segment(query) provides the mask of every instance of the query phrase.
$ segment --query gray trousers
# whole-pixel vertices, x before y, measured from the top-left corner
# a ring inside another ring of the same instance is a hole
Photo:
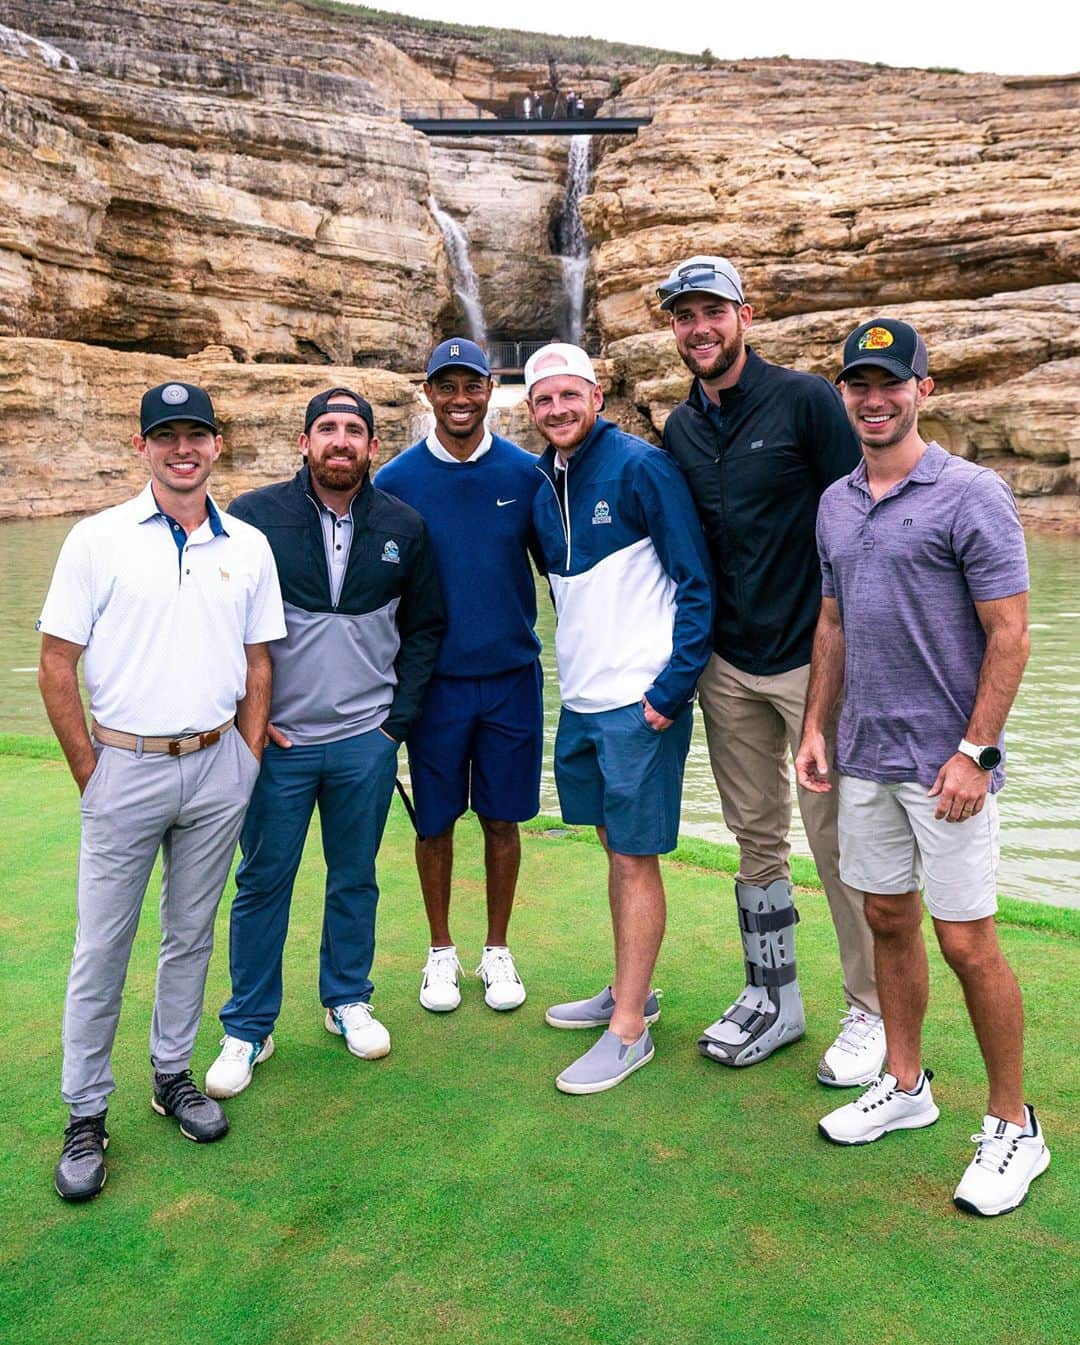
[[[64,1009],[62,1095],[75,1117],[100,1114],[115,1086],[109,1061],[120,1015],[122,991],[145,892],[159,848],[164,862],[160,906],[161,941],[149,1050],[154,1069],[167,1074],[188,1069],[202,1012],[205,982],[213,943],[214,920],[259,766],[237,730],[232,728],[214,746],[178,758],[95,745],[98,763],[82,797],[76,938]]]

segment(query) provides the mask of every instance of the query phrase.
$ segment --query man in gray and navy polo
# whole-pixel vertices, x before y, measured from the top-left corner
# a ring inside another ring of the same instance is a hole
[[[860,325],[846,341],[840,384],[847,413],[862,445],[863,462],[822,496],[817,527],[824,596],[813,649],[803,740],[795,763],[804,789],[829,791],[825,725],[843,687],[838,739],[840,870],[844,881],[862,893],[871,931],[887,1044],[887,1069],[858,1100],[828,1113],[818,1126],[825,1138],[842,1145],[866,1145],[893,1130],[929,1127],[939,1115],[921,1059],[920,1036],[929,990],[927,960],[920,927],[924,899],[944,957],[960,980],[989,1078],[989,1101],[976,1152],[953,1196],[958,1207],[982,1215],[1004,1214],[1019,1205],[1050,1159],[1034,1110],[1023,1102],[1023,1015],[1019,986],[999,947],[994,921],[998,851],[997,793],[1003,782],[1004,726],[1026,664],[1028,573],[1023,533],[1011,493],[1002,478],[919,437],[918,414],[933,390],[925,345],[911,325],[881,317]]]
[[[125,976],[147,884],[159,849],[163,856],[162,938],[150,1039],[154,1111],[176,1117],[187,1139],[218,1140],[228,1129],[221,1107],[195,1088],[189,1066],[199,1023],[217,908],[262,753],[270,696],[271,671],[267,643],[285,635],[282,605],[271,550],[259,531],[219,511],[206,491],[209,474],[223,447],[210,398],[201,388],[173,382],[150,390],[142,398],[140,430],[132,443],[149,468],[150,482],[137,498],[77,523],[64,543],[38,625],[43,635],[39,680],[47,711],[81,795],[81,837],[78,877],[78,925],[64,1012],[62,1093],[71,1110],[55,1186],[65,1200],[85,1200],[105,1184],[106,1106],[115,1085],[110,1064]],[[82,657],[93,729],[88,733],[76,672]]]

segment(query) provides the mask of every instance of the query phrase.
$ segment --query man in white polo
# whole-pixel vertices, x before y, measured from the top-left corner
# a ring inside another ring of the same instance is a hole
[[[38,625],[43,637],[38,680],[48,714],[82,797],[76,938],[64,1012],[62,1095],[71,1113],[55,1178],[58,1194],[72,1202],[96,1196],[105,1183],[106,1106],[115,1085],[110,1064],[125,976],[145,892],[159,848],[162,854],[161,943],[150,1041],[154,1111],[175,1116],[185,1137],[203,1142],[219,1139],[229,1128],[221,1108],[195,1088],[189,1066],[201,1015],[214,919],[263,749],[272,677],[267,642],[285,636],[283,609],[271,550],[259,531],[218,511],[207,492],[207,478],[223,447],[210,398],[201,388],[172,382],[150,390],[142,397],[140,430],[132,443],[149,468],[150,482],[137,498],[77,523],[64,543]],[[88,731],[76,674],[82,656],[93,727]]]

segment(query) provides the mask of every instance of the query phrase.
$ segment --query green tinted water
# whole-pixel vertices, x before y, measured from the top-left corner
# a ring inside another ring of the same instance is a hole
[[[1028,543],[1032,574],[1032,656],[1009,725],[1008,784],[1001,798],[1002,860],[999,881],[1003,894],[1080,907],[1080,788],[1077,784],[1080,755],[1080,624],[1080,537],[1030,536]],[[72,523],[70,519],[0,523],[0,732],[49,733],[36,685],[38,641],[34,626],[59,547]],[[716,840],[731,840],[721,820],[700,722],[696,727],[687,768],[682,816],[684,832]],[[558,703],[553,658],[553,616],[545,585],[540,586],[540,628],[545,647],[547,766],[543,787],[544,811],[558,812],[550,765]],[[809,853],[796,813],[793,844],[798,853]]]

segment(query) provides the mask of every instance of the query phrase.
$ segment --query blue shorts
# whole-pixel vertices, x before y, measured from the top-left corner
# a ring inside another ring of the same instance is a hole
[[[406,741],[419,836],[426,839],[443,833],[470,805],[478,815],[495,821],[520,822],[538,814],[543,728],[542,674],[539,660],[520,669],[483,678],[432,677],[426,692],[422,715]]]
[[[562,708],[555,744],[555,776],[563,819],[569,824],[605,826],[609,848],[626,855],[651,855],[669,852],[677,846],[685,760],[692,732],[692,707],[688,705],[669,728],[659,733],[647,724],[641,703],[604,712],[582,713]]]

